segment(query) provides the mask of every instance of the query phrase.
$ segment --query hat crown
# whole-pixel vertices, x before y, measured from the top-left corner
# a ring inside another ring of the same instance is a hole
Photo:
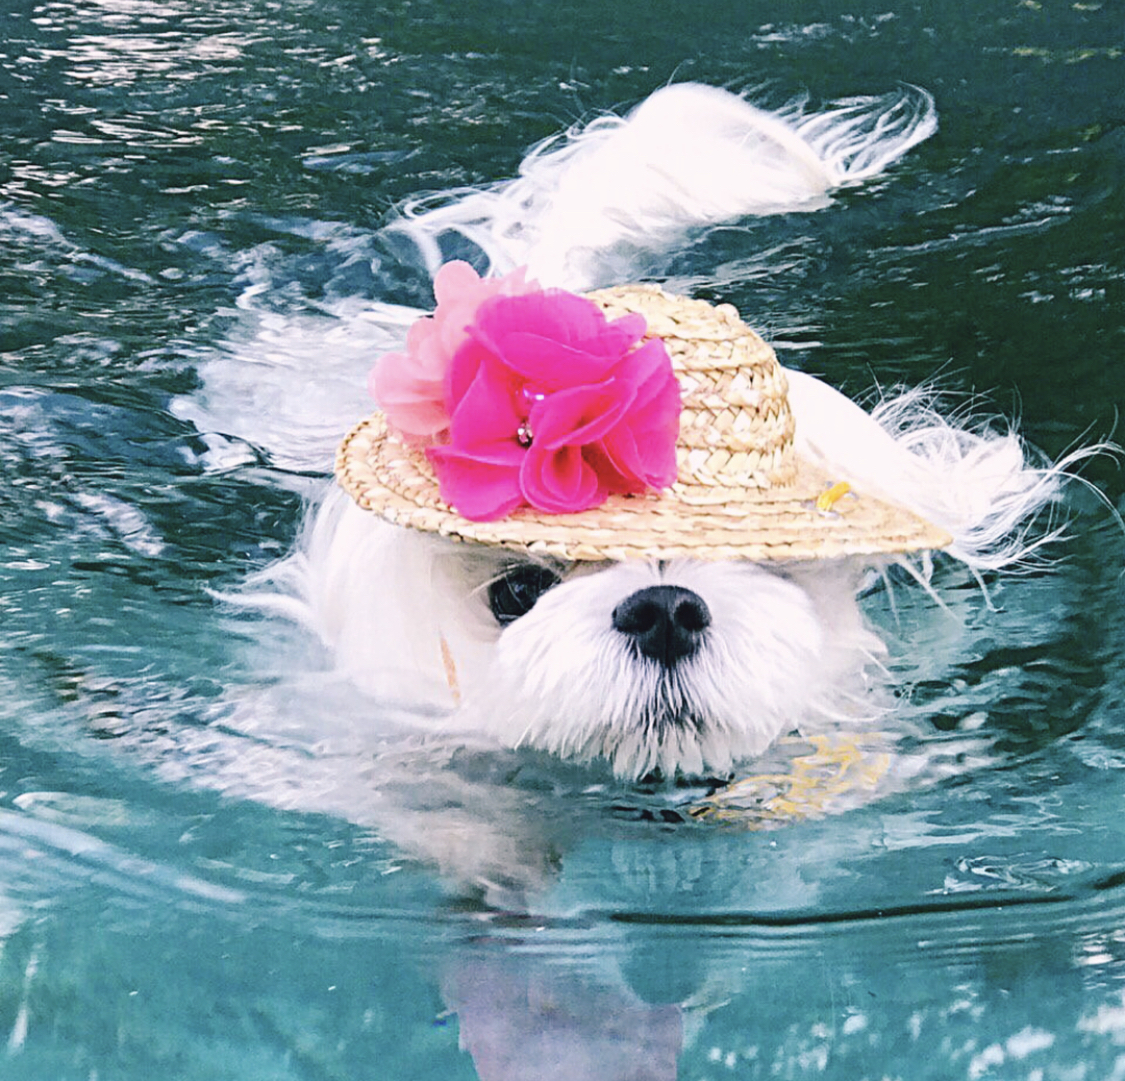
[[[798,472],[794,444],[795,421],[789,405],[787,379],[771,347],[741,320],[734,306],[670,296],[653,285],[631,285],[600,290],[586,295],[611,319],[632,313],[642,314],[647,324],[646,338],[662,338],[681,389],[683,407],[677,444],[678,485],[691,487],[767,489],[792,484]]]

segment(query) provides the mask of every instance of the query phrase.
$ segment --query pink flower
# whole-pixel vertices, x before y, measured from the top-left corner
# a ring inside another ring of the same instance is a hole
[[[410,442],[423,442],[444,436],[451,419],[445,402],[445,380],[451,357],[468,337],[467,328],[481,304],[490,298],[501,295],[516,295],[538,287],[526,282],[523,268],[501,277],[482,280],[470,264],[455,261],[443,265],[434,278],[434,290],[437,303],[433,315],[418,319],[407,332],[406,353],[388,353],[377,361],[369,376],[369,391],[394,427]]]
[[[643,317],[634,314],[609,322],[595,303],[559,290],[496,296],[480,306],[464,340],[453,355],[445,381],[444,403],[450,418],[448,443],[427,448],[443,499],[468,519],[494,520],[525,504],[549,513],[578,512],[601,504],[612,493],[636,493],[673,484],[676,476],[675,450],[681,405],[679,387],[662,340],[642,341],[646,327]]]

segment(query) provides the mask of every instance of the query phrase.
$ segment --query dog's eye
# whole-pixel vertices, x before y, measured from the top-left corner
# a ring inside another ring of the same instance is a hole
[[[534,564],[524,564],[512,568],[503,575],[490,583],[488,591],[489,604],[493,615],[502,626],[509,624],[529,612],[541,595],[560,581],[558,575],[546,567]]]

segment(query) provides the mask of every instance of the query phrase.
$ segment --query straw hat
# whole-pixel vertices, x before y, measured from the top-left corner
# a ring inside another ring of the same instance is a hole
[[[892,553],[946,547],[952,537],[910,511],[857,491],[796,455],[786,377],[772,349],[740,319],[734,307],[668,295],[655,286],[632,285],[587,294],[611,319],[637,312],[647,319],[647,337],[662,337],[681,389],[683,405],[677,446],[678,480],[669,490],[639,495],[612,495],[597,508],[570,514],[546,514],[526,506],[495,522],[466,520],[441,500],[435,475],[424,453],[400,440],[378,412],[351,429],[337,450],[337,480],[359,505],[396,524],[460,540],[571,560],[607,560],[689,558],[788,561]]]

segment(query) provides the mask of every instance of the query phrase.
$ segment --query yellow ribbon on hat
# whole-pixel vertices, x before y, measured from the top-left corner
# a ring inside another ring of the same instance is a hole
[[[832,511],[836,503],[845,495],[851,492],[851,486],[845,480],[834,484],[819,495],[815,501],[816,509],[821,512],[828,512]]]

